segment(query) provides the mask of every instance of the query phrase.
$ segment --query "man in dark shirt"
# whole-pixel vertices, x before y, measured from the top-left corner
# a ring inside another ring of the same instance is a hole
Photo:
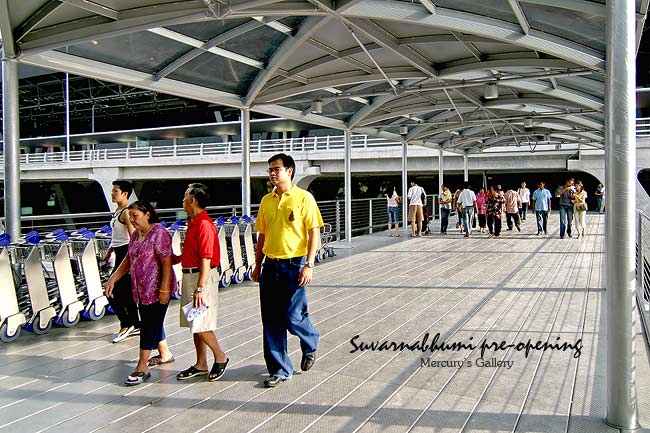
[[[560,227],[560,238],[564,239],[565,232],[568,237],[572,237],[571,231],[573,216],[573,195],[575,191],[573,187],[573,179],[568,179],[563,187],[558,188],[556,195],[559,199]]]

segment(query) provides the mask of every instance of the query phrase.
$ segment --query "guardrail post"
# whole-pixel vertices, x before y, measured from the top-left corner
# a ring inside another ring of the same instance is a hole
[[[153,147],[151,146],[149,146],[149,158],[152,158],[153,156]]]
[[[204,143],[202,143],[201,142],[200,147],[199,151],[200,149],[199,155],[202,156],[203,156],[204,150]]]
[[[366,135],[364,135],[364,144],[363,142],[364,148],[367,148],[368,142],[368,136]]]
[[[330,138],[329,134],[326,138],[326,149],[329,150],[330,148]]]
[[[107,160],[107,150],[105,147],[104,152],[104,158],[102,159]]]
[[[373,201],[371,198],[369,201],[369,234],[372,234],[373,232],[373,209],[372,204],[373,206]]]
[[[338,200],[336,201],[335,210],[335,222],[337,237],[337,241],[340,241],[341,237],[341,224],[340,205],[340,201]]]

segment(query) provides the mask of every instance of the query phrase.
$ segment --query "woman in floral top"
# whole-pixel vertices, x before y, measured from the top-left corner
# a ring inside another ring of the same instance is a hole
[[[490,236],[499,237],[501,230],[501,221],[502,215],[505,205],[505,199],[499,192],[498,187],[491,187],[486,201],[487,215],[487,223],[490,235]]]
[[[479,192],[476,196],[476,203],[478,210],[477,214],[478,216],[478,221],[481,233],[486,233],[486,226],[487,210],[486,203],[488,196],[484,188],[480,188]]]
[[[169,301],[171,289],[176,283],[171,261],[172,249],[171,235],[158,223],[158,216],[150,204],[143,201],[136,201],[128,207],[131,222],[136,229],[131,236],[127,255],[106,285],[106,295],[111,297],[114,285],[129,269],[132,280],[133,297],[138,306],[141,319],[140,352],[138,364],[125,381],[127,386],[138,385],[152,376],[148,370],[148,361],[152,350],[159,348],[161,360],[165,354],[169,360],[173,359],[166,343],[163,324]]]

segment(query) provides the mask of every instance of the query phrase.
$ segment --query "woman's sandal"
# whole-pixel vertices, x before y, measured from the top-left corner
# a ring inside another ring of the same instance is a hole
[[[196,376],[209,374],[207,370],[200,370],[195,367],[196,366],[192,366],[182,371],[177,374],[177,380],[185,380]]]
[[[219,363],[215,362],[210,370],[209,381],[212,382],[216,381],[225,373],[229,360],[228,357],[224,363]]]
[[[147,365],[150,367],[152,367],[170,363],[172,363],[176,360],[173,356],[167,360],[163,361],[160,355],[155,355],[148,360]]]
[[[151,374],[148,372],[133,372],[128,376],[124,383],[128,386],[133,386],[138,385],[142,383],[151,377]],[[130,379],[133,378],[135,379]]]

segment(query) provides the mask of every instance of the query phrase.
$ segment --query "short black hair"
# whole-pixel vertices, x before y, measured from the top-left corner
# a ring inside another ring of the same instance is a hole
[[[188,189],[186,193],[191,197],[196,199],[198,205],[201,209],[205,209],[208,203],[209,198],[210,198],[207,186],[201,183],[192,183],[188,185]]]
[[[148,222],[152,224],[159,222],[159,217],[157,213],[153,207],[148,201],[138,200],[129,205],[127,209],[136,209],[140,211],[144,214],[149,213]]]
[[[128,199],[131,195],[133,188],[132,183],[126,180],[119,180],[119,179],[112,182],[113,187],[114,186],[118,186],[120,190],[124,193],[127,193],[127,197]]]
[[[294,159],[289,155],[283,153],[279,153],[269,158],[267,162],[269,165],[273,162],[278,160],[282,161],[284,167],[288,169],[290,168],[292,169],[291,180],[293,180],[296,171],[296,167]]]

